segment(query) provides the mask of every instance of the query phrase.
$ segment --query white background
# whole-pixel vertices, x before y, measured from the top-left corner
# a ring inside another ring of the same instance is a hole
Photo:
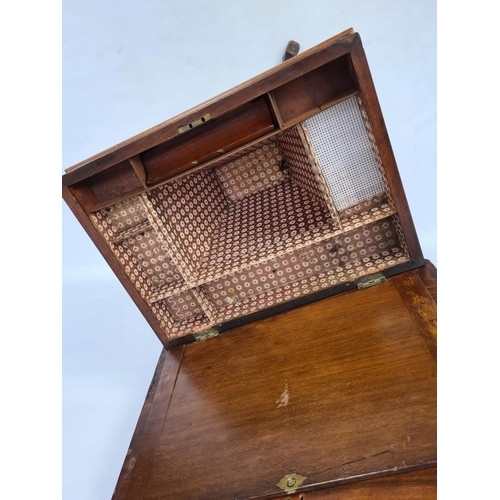
[[[436,239],[436,4],[430,0],[287,1],[281,0],[199,1],[63,0],[63,169],[153,126],[278,64],[289,39],[297,40],[303,51],[352,26],[361,36],[399,169],[425,257],[437,265]],[[70,500],[99,500],[111,497],[162,346],[69,210],[63,205],[63,498]]]

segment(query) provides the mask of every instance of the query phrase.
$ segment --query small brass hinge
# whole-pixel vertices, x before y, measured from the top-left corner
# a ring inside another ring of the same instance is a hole
[[[357,281],[357,286],[358,290],[368,288],[379,284],[386,283],[387,279],[382,272],[380,272],[375,274],[368,276],[362,278]]]
[[[194,332],[195,341],[199,342],[208,340],[209,339],[213,338],[219,335],[219,331],[214,328],[208,328],[210,329],[203,330],[199,332]]]

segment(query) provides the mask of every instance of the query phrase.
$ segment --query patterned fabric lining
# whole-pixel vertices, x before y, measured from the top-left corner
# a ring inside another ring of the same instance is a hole
[[[173,320],[176,322],[184,321],[193,317],[204,315],[204,311],[200,304],[191,291],[186,291],[167,298],[163,301]]]
[[[378,195],[364,201],[346,209],[339,213],[340,223],[343,231],[349,231],[353,229],[369,223],[386,217],[395,213],[394,208],[388,201],[385,195]]]
[[[167,184],[145,193],[152,205],[149,205],[169,228],[173,234],[174,247],[182,246],[183,252],[189,256],[189,261],[195,265],[200,264],[211,247],[212,237],[226,208],[228,203],[213,171],[209,170],[204,170]]]
[[[273,289],[323,273],[331,272],[339,276],[354,274],[361,276],[378,264],[389,261],[393,263],[406,256],[399,239],[398,233],[391,218],[369,224],[354,230],[306,247],[290,254],[274,258],[262,264],[246,269],[209,283],[203,287],[208,297],[218,309],[255,295],[260,295]]]
[[[346,264],[345,269],[341,271],[337,269],[328,271],[299,280],[277,288],[272,289],[260,295],[253,295],[241,301],[235,301],[231,304],[221,308],[213,318],[213,324],[219,324],[243,316],[320,291],[326,288],[355,280],[359,278],[408,261],[409,257],[402,252],[395,252],[391,249],[386,256],[379,255],[367,257],[363,263],[356,267],[352,264]]]
[[[156,233],[150,230],[126,239],[116,246],[117,250],[120,254],[128,256],[128,260],[131,265],[140,271],[143,277],[152,289],[157,290],[168,285],[182,281],[182,277],[171,260],[164,246]]]
[[[357,104],[359,108],[365,129],[378,169],[380,177],[385,189],[385,193],[391,206],[394,206],[394,201],[392,195],[385,172],[380,156],[377,144],[374,137],[369,119],[360,97],[357,94],[356,98]]]
[[[142,297],[146,300],[154,293],[163,287],[174,291],[184,285],[182,278],[161,239],[151,226],[147,218],[147,213],[140,197],[136,196],[120,202],[91,214],[90,218],[95,227],[104,237],[122,267]]]
[[[324,289],[409,260],[409,255],[368,118],[360,100],[352,98],[329,113],[341,113],[334,119],[342,156],[350,142],[342,134],[352,135],[352,124],[341,125],[355,113],[355,140],[362,143],[362,158],[369,158],[368,174],[355,165],[350,178],[344,178],[341,169],[327,167],[326,177],[319,165],[325,167],[317,137],[310,138],[312,119],[274,136],[228,156],[208,169],[196,172],[91,214],[92,222],[108,243],[124,270],[158,319],[168,338],[172,339]],[[367,193],[358,194],[359,183],[368,185]],[[329,135],[318,128],[313,134]],[[358,153],[348,160],[351,166]]]
[[[204,314],[189,317],[182,321],[176,321],[172,316],[165,300],[161,300],[150,305],[152,313],[157,317],[161,327],[165,332],[166,336],[171,339],[191,333],[199,331],[214,325],[213,321]]]
[[[312,151],[307,135],[300,124],[287,130],[278,137],[278,142],[280,146],[292,179],[306,190],[313,196],[324,202],[327,207],[334,222],[338,225],[335,208],[327,185]]]
[[[140,234],[141,234],[148,230],[151,230],[151,225],[148,219],[144,221],[137,224],[137,225],[124,230],[118,233],[118,235],[114,238],[113,243],[118,243]]]
[[[328,237],[339,230],[334,225],[327,209],[324,204],[289,179],[284,181],[230,206],[225,218],[221,222],[218,230],[214,235],[213,244],[205,264],[200,270],[197,279],[197,284],[209,281],[228,273],[262,260],[267,260],[274,255],[286,253],[293,249],[307,245]]]
[[[280,151],[275,142],[267,141],[261,146],[231,161],[222,166],[215,169],[215,173],[224,191],[225,195],[230,201],[235,202],[274,185],[284,179],[285,175],[281,168],[282,157]]]
[[[142,194],[144,203],[147,209],[151,224],[162,242],[168,248],[172,260],[178,269],[186,283],[190,283],[194,268],[189,255],[181,242],[175,233],[169,219],[158,204],[162,201],[161,193],[151,192]],[[157,296],[155,299],[164,298]]]
[[[148,217],[145,209],[139,196],[135,196],[119,202],[111,206],[102,209],[90,215],[90,218],[94,225],[108,242],[113,241],[118,241],[126,237],[128,232],[132,232],[139,226],[144,227],[148,225]]]
[[[269,137],[266,139],[264,139],[256,143],[244,147],[240,149],[239,148],[228,154],[224,155],[220,158],[210,162],[210,169],[216,169],[229,163],[229,162],[233,162],[237,159],[245,155],[247,155],[261,148],[265,145],[271,144],[276,141],[275,137]]]

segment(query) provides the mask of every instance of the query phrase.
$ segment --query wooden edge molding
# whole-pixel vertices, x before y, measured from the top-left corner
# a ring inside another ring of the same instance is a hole
[[[139,154],[146,150],[159,145],[179,135],[178,126],[196,119],[201,114],[209,113],[215,118],[232,110],[251,100],[264,95],[271,90],[316,68],[334,59],[350,52],[352,43],[360,36],[351,28],[302,53],[219,95],[142,133],[135,136],[66,169],[62,179],[64,185],[69,186],[116,164]]]
[[[179,346],[178,348],[169,350],[163,348],[135,430],[111,500],[119,500],[125,498],[138,498],[135,494],[142,489],[142,484],[146,482],[152,468],[153,455],[150,450],[156,445],[156,439],[160,435],[163,427],[184,355],[185,346]]]
[[[433,297],[423,282],[420,278],[418,271],[415,270],[410,272],[393,277],[392,281],[408,309],[418,329],[424,338],[434,358],[437,358],[437,305]]]

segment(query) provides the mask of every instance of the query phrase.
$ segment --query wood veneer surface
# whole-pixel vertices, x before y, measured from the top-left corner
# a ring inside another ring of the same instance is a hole
[[[344,485],[339,485],[334,487],[290,495],[285,495],[279,499],[284,500],[400,500],[435,500],[437,497],[437,467],[430,468],[373,479]]]
[[[142,416],[119,480],[114,498],[238,499],[283,497],[283,491],[275,485],[285,474],[296,473],[306,477],[297,494],[311,495],[310,489],[338,484],[355,481],[428,467],[436,464],[436,362],[422,326],[436,302],[426,290],[422,294],[418,272],[412,271],[371,289],[345,293],[235,329],[209,341],[173,348],[165,354],[168,363],[161,363],[149,397],[150,410]],[[413,290],[412,301],[398,290],[404,280]],[[361,486],[356,496],[338,498],[377,498]],[[392,480],[391,492],[402,492],[401,480]],[[421,487],[432,495],[432,480]],[[416,306],[413,298],[418,295],[421,300]]]

